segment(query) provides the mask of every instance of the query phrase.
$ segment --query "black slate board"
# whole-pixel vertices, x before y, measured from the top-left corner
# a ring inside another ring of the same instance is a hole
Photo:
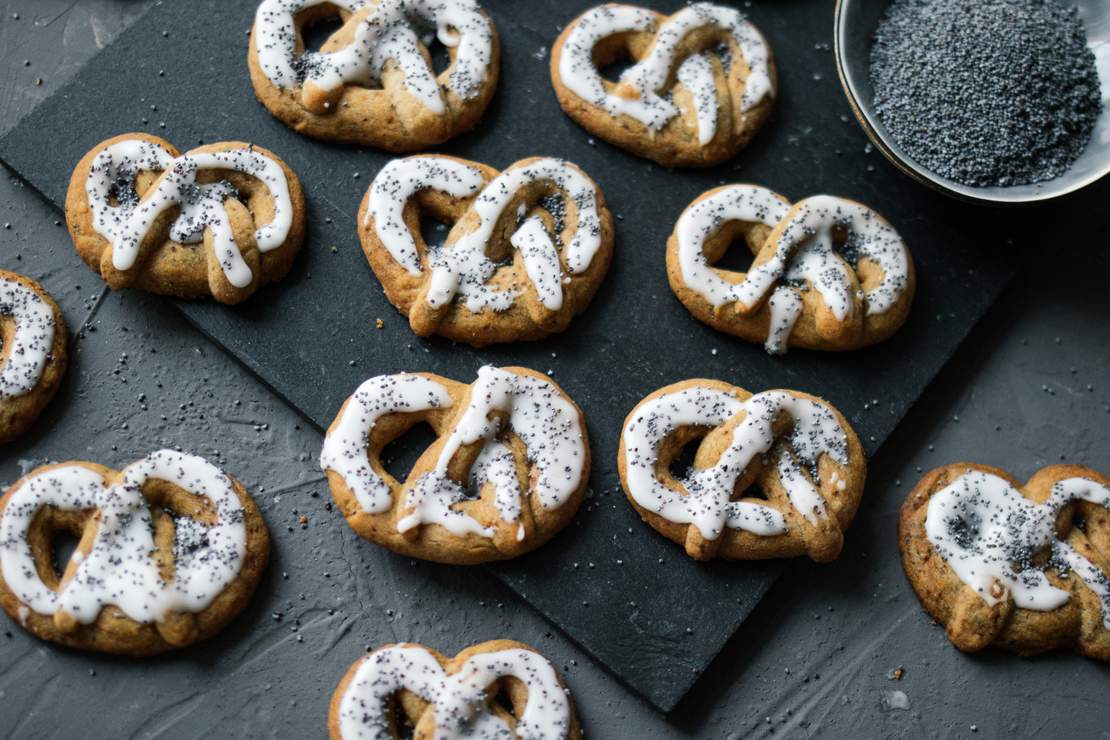
[[[246,43],[255,5],[251,0],[194,0],[155,7],[0,142],[0,158],[60,206],[72,167],[88,148],[109,135],[142,129],[167,137],[183,150],[205,140],[251,140],[277,151],[300,176],[309,197],[308,244],[291,277],[235,309],[204,303],[181,303],[180,308],[200,330],[231,352],[322,429],[358,382],[377,373],[424,369],[468,381],[482,363],[519,364],[550,371],[583,408],[590,426],[594,454],[593,496],[574,525],[541,551],[491,571],[661,710],[671,710],[767,591],[782,567],[779,563],[697,564],[640,522],[620,492],[615,462],[621,419],[638,400],[661,385],[690,377],[718,377],[754,390],[776,387],[801,388],[829,399],[848,416],[873,454],[1014,273],[1007,235],[1024,229],[1012,213],[982,212],[922,190],[869,151],[837,83],[831,47],[832,0],[744,3],[776,51],[782,88],[775,117],[747,151],[715,170],[670,172],[591,139],[560,112],[549,85],[547,51],[561,27],[594,0],[485,0],[502,33],[503,57],[501,88],[478,130],[439,149],[501,167],[534,153],[562,156],[576,162],[598,181],[619,219],[615,262],[596,300],[564,335],[541,342],[475,350],[438,340],[418,340],[387,302],[359,250],[353,222],[362,192],[389,157],[381,152],[332,146],[297,136],[270,117],[254,99],[246,69]],[[898,227],[914,250],[920,284],[911,319],[895,339],[880,347],[842,356],[796,351],[780,360],[700,325],[683,310],[666,285],[663,246],[678,214],[697,194],[724,181],[757,181],[795,198],[825,191],[871,203]],[[679,8],[680,0],[643,0],[664,12]]]

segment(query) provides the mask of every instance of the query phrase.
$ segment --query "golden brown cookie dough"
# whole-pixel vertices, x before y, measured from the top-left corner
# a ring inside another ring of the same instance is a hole
[[[114,289],[129,287],[185,298],[210,297],[226,305],[244,301],[262,286],[285,277],[302,245],[305,228],[305,203],[299,179],[279,157],[264,148],[241,142],[218,142],[182,154],[165,139],[142,133],[130,133],[107,139],[88,152],[73,171],[66,199],[66,219],[78,255]]]
[[[718,187],[701,195],[683,211],[667,244],[666,260],[669,283],[679,300],[699,321],[749,342],[762,342],[769,353],[782,354],[790,347],[829,351],[848,351],[872,345],[891,337],[907,319],[916,285],[913,259],[901,236],[884,218],[863,204],[833,196],[812,196],[792,205],[782,196],[762,186],[742,184]],[[756,258],[745,273],[714,266],[738,239],[742,239]]]
[[[611,263],[614,234],[612,216],[597,185],[578,167],[562,159],[535,157],[518,161],[501,172],[480,163],[439,155],[419,155],[391,161],[375,178],[362,201],[358,219],[359,235],[364,251],[390,302],[408,317],[413,331],[421,336],[438,335],[475,346],[540,338],[566,329],[573,317],[586,309]],[[421,217],[437,220],[448,228],[443,244],[428,245],[421,233]]]
[[[716,380],[693,379],[666,386],[645,397],[625,418],[617,461],[622,484],[629,501],[648,525],[685,548],[688,555],[699,560],[722,559],[743,560],[808,556],[817,563],[834,560],[842,549],[844,531],[852,521],[862,495],[867,465],[859,438],[840,412],[822,399],[797,391],[773,390],[754,395],[741,388]],[[671,467],[688,446],[698,445],[690,469],[679,475]]]
[[[385,375],[366,380],[344,404],[328,430],[319,460],[339,509],[357,534],[397,553],[442,563],[469,564],[514,558],[547,542],[573,518],[590,480],[590,449],[584,418],[574,401],[549,377],[525,368],[480,368],[477,380],[469,385],[428,373]],[[437,438],[419,457],[403,482],[392,477],[382,460],[383,449],[421,423],[429,425]]]
[[[297,132],[320,139],[377,147],[394,152],[409,152],[438,144],[474,128],[494,94],[499,76],[499,39],[493,22],[475,0],[441,0],[435,3],[403,3],[390,0],[368,3],[358,0],[312,4],[307,0],[264,0],[258,7],[250,39],[248,57],[250,75],[258,100],[275,116]],[[338,18],[344,24],[315,52],[305,50],[303,39],[305,29],[319,22]],[[438,74],[433,70],[431,54],[424,41],[428,28],[438,28],[437,36],[450,58],[450,65]]]
[[[1110,659],[1110,478],[1090,468],[1074,465],[1055,465],[1040,469],[1024,484],[1002,469],[966,462],[946,465],[928,473],[911,492],[902,507],[899,522],[899,543],[906,575],[926,612],[945,628],[946,636],[960,650],[974,652],[993,645],[1025,655],[1066,647],[1099,661]]]
[[[23,434],[32,424],[57,391],[67,366],[67,330],[62,311],[38,282],[16,273],[0,269],[0,444],[13,440]]]
[[[572,119],[591,133],[619,147],[667,166],[711,166],[729,159],[746,146],[770,115],[776,93],[777,77],[771,49],[759,31],[735,8],[707,3],[694,3],[669,16],[638,6],[610,3],[590,9],[568,24],[553,46],[550,67],[552,83],[561,107]],[[599,70],[624,59],[635,63],[616,80],[605,79]]]
[[[524,738],[540,740],[579,740],[582,735],[572,698],[563,678],[549,661],[533,648],[517,641],[501,639],[472,645],[450,659],[434,649],[415,643],[402,643],[383,646],[358,659],[346,673],[333,694],[328,713],[328,730],[332,740],[351,740],[365,737],[424,740],[450,736]]]
[[[259,509],[239,482],[200,457],[162,449],[118,472],[92,462],[73,461],[39,467],[16,482],[0,501],[0,605],[16,623],[42,639],[75,648],[146,657],[212,637],[245,607],[269,559],[269,536]],[[79,540],[68,562],[57,563],[56,539],[63,532]]]

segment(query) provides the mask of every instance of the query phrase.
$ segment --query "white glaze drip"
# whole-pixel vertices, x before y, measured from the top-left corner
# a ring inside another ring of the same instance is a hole
[[[748,501],[731,501],[738,480],[755,457],[774,451],[778,456],[777,471],[792,506],[813,525],[827,515],[824,501],[814,482],[821,483],[817,474],[819,457],[826,454],[842,466],[848,463],[847,437],[835,414],[826,405],[781,391],[767,391],[742,401],[724,390],[696,387],[670,393],[643,403],[626,426],[622,435],[628,490],[639,505],[674,523],[693,524],[707,540],[715,540],[726,527],[765,536],[787,533],[787,524],[782,513],[768,506]],[[747,415],[734,427],[729,443],[716,464],[708,468],[692,469],[677,491],[658,478],[659,451],[666,438],[681,426],[719,427],[743,411]],[[782,445],[772,426],[781,413],[789,414],[794,426]]]
[[[423,524],[440,524],[456,535],[474,534],[491,538],[495,531],[453,507],[468,497],[467,489],[447,476],[448,466],[462,446],[483,442],[480,473],[495,486],[495,502],[503,522],[516,521],[520,511],[520,486],[506,456],[509,449],[496,440],[508,428],[524,445],[532,468],[528,494],[534,493],[545,510],[554,510],[565,504],[582,483],[586,455],[584,435],[577,409],[552,383],[534,376],[516,374],[489,366],[479,369],[478,378],[471,388],[469,405],[458,420],[443,447],[434,470],[421,476],[406,494],[404,509],[407,513],[398,520],[397,531],[404,532]],[[472,471],[472,481],[477,479],[477,471]]]
[[[189,152],[175,159],[157,145],[141,140],[125,140],[104,148],[93,160],[86,185],[94,229],[112,244],[112,264],[118,271],[132,268],[155,220],[170,208],[177,207],[181,211],[170,227],[169,237],[182,245],[202,242],[206,229],[212,233],[215,254],[229,283],[236,288],[248,287],[254,278],[235,241],[224,201],[239,197],[234,187],[226,180],[209,183],[196,183],[197,174],[203,170],[233,170],[258,179],[267,187],[274,201],[274,216],[270,222],[257,228],[255,238],[257,249],[264,253],[279,247],[286,239],[291,228],[294,214],[285,172],[277,161],[250,147],[217,152]],[[140,200],[133,186],[139,171],[160,171],[167,174]]]
[[[1100,599],[1104,626],[1110,630],[1110,580],[1106,574],[1056,535],[1056,520],[1061,510],[1073,501],[1086,501],[1110,509],[1110,489],[1085,478],[1069,478],[1056,483],[1048,499],[1040,504],[1030,501],[1005,479],[986,472],[970,470],[931,497],[928,504],[925,525],[926,535],[937,552],[962,582],[971,588],[990,606],[1000,603],[1009,592],[1018,608],[1049,612],[1069,601],[1070,593],[1052,585],[1045,576],[1044,570],[1069,571],[1078,576]],[[1051,554],[1043,566],[1034,562],[1034,556],[1046,550]]]
[[[740,103],[741,112],[746,112],[774,93],[769,64],[769,50],[758,30],[735,9],[708,3],[697,3],[680,10],[656,29],[656,14],[636,6],[606,4],[587,12],[576,22],[563,47],[559,68],[561,82],[577,96],[613,115],[628,115],[654,131],[660,130],[681,113],[664,89],[677,62],[677,47],[692,31],[709,26],[723,29],[750,69]],[[634,96],[626,97],[607,90],[593,60],[593,48],[603,39],[626,32],[655,32],[655,38],[647,55],[623,73],[620,83],[633,91]],[[703,147],[716,136],[716,91],[713,68],[704,53],[683,59],[676,72],[678,79],[694,96],[699,139]]]
[[[708,55],[703,53],[689,57],[679,67],[676,74],[678,81],[691,93],[700,145],[704,147],[710,143],[715,136],[719,111],[719,105],[713,67]]]
[[[82,466],[68,465],[30,474],[13,492],[0,519],[0,567],[7,585],[21,602],[38,614],[67,613],[86,625],[94,621],[104,606],[115,605],[132,620],[145,623],[157,621],[172,612],[201,612],[238,576],[247,547],[243,508],[228,476],[203,458],[163,449],[125,468],[121,482],[109,487],[100,474]],[[47,506],[69,511],[98,510],[96,534],[89,554],[73,560],[77,565],[73,577],[56,593],[39,578],[26,536],[36,513]],[[145,482],[154,480],[168,481],[205,500],[196,513],[213,512],[216,522],[209,524],[192,517],[192,512],[174,512],[174,576],[168,583],[163,580],[154,557],[153,527],[149,503],[141,492]]]
[[[433,738],[444,740],[465,737],[488,739],[517,737],[523,740],[556,740],[567,737],[571,725],[570,704],[553,668],[547,660],[535,652],[521,649],[510,649],[473,655],[454,673],[447,673],[432,654],[420,646],[398,645],[374,651],[363,660],[339,703],[339,729],[344,740],[378,739],[389,735],[388,698],[404,688],[433,704],[436,727]],[[502,677],[513,677],[524,683],[528,694],[525,706],[513,732],[503,720],[491,711],[489,686]]]
[[[456,50],[446,81],[448,89],[463,100],[476,97],[487,77],[493,54],[493,27],[474,0],[381,0],[356,27],[353,41],[347,46],[331,53],[310,52],[297,55],[294,16],[301,11],[326,2],[353,13],[367,7],[365,0],[264,0],[257,9],[255,21],[255,49],[263,73],[279,88],[293,88],[302,83],[311,83],[324,90],[333,91],[346,84],[374,85],[379,83],[388,62],[392,62],[403,73],[406,90],[424,107],[437,115],[446,111],[441,84],[420,50],[422,25],[433,25],[439,42]]]
[[[452,400],[448,390],[441,384],[424,376],[400,374],[377,376],[362,383],[351,397],[335,425],[326,434],[319,461],[322,470],[332,470],[341,476],[363,510],[371,514],[378,514],[388,510],[392,504],[391,486],[372,465],[368,456],[369,437],[377,420],[386,414],[403,413],[414,413],[451,406]]]
[[[57,329],[52,308],[39,294],[19,281],[0,278],[0,320],[10,321],[14,326],[9,347],[0,339],[0,399],[15,398],[31,392],[39,383],[49,358]]]
[[[803,310],[803,300],[797,289],[786,285],[777,286],[768,301],[770,312],[770,322],[768,336],[764,346],[768,354],[775,355],[784,354],[787,349],[790,335]]]

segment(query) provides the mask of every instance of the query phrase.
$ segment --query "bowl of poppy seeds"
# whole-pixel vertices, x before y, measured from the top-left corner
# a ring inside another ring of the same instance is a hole
[[[913,178],[947,194],[973,202],[1013,204],[1046,200],[1078,190],[1110,173],[1110,0],[837,0],[835,37],[838,71],[853,110],[872,142],[890,161]]]

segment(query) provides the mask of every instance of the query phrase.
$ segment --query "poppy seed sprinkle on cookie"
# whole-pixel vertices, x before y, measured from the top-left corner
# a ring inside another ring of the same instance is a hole
[[[1050,0],[894,0],[877,28],[871,53],[870,72],[876,112],[895,140],[914,160],[940,175],[970,186],[1012,186],[1044,182],[1063,174],[1079,157],[1090,139],[1102,107],[1098,74],[1078,10]]]

